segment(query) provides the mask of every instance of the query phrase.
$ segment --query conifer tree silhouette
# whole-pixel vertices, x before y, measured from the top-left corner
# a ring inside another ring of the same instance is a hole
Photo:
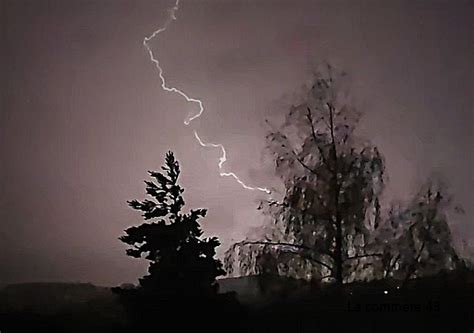
[[[148,171],[153,181],[145,181],[147,194],[153,199],[146,199],[142,201],[134,200],[128,202],[129,206],[141,212],[146,223],[128,228],[119,239],[131,247],[127,250],[127,255],[137,258],[144,258],[150,261],[148,270],[149,274],[139,280],[140,284],[138,291],[162,300],[173,300],[177,297],[207,297],[217,294],[217,286],[216,277],[225,274],[221,262],[214,257],[216,253],[215,248],[220,245],[219,241],[216,237],[208,238],[201,238],[203,233],[199,224],[198,220],[206,215],[207,209],[196,209],[186,213],[181,212],[185,202],[182,195],[184,190],[178,183],[180,172],[179,164],[172,152],[167,152],[162,172]],[[146,221],[155,221],[150,223]]]

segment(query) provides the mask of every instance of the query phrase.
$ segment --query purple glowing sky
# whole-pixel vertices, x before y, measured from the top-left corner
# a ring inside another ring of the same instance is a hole
[[[202,222],[206,233],[218,235],[227,247],[231,239],[241,239],[250,228],[261,223],[255,201],[263,195],[244,190],[231,179],[218,177],[217,163],[219,151],[200,148],[191,130],[196,129],[205,141],[224,143],[228,151],[228,171],[234,171],[251,185],[270,186],[278,184],[270,167],[261,159],[265,130],[262,121],[280,111],[281,99],[300,89],[313,63],[326,59],[348,71],[353,78],[352,93],[365,116],[360,131],[374,141],[385,155],[389,177],[388,197],[407,198],[430,173],[444,173],[466,215],[451,222],[458,244],[474,239],[473,212],[473,112],[474,7],[472,1],[209,1],[182,0],[177,21],[150,45],[160,59],[169,83],[204,101],[207,112],[189,128],[182,121],[197,110],[177,96],[161,91],[158,77],[142,44],[142,39],[163,24],[172,1],[109,0],[105,1],[6,0],[1,3],[2,53],[1,153],[0,282],[68,280],[93,282],[107,285],[136,280],[146,266],[125,256],[124,247],[117,238],[127,226],[141,222],[139,215],[127,207],[126,200],[144,197],[144,183],[147,170],[159,168],[168,149],[175,151],[183,170],[181,181],[190,207],[209,208],[209,216]]]

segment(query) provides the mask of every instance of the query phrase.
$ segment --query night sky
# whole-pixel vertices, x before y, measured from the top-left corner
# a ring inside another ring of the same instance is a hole
[[[162,165],[165,152],[172,149],[183,167],[181,180],[189,208],[209,208],[208,217],[202,222],[206,235],[218,235],[223,242],[221,253],[232,239],[240,239],[263,220],[255,208],[264,194],[244,190],[231,179],[218,177],[219,151],[200,147],[193,135],[193,129],[198,130],[202,140],[225,144],[229,153],[225,171],[234,171],[247,183],[258,186],[279,186],[270,163],[262,159],[265,131],[264,120],[284,111],[282,105],[300,90],[316,63],[327,60],[351,74],[353,102],[365,113],[359,132],[377,144],[386,157],[388,176],[387,201],[393,198],[408,199],[431,174],[443,175],[466,214],[450,221],[459,248],[474,258],[473,191],[473,116],[474,2],[470,1],[204,1],[182,0],[177,17],[168,30],[150,43],[164,70],[169,83],[202,100],[207,108],[203,116],[187,127],[182,121],[198,110],[178,96],[161,91],[159,78],[142,44],[143,38],[161,26],[173,1],[145,0],[69,1],[59,0],[1,0],[2,93],[0,131],[1,162],[0,219],[0,282],[49,281],[80,281],[108,285],[134,281],[145,272],[146,264],[125,256],[125,246],[117,239],[128,226],[141,223],[140,215],[127,206],[126,200],[145,198],[143,179],[147,179],[147,170],[156,170]]]

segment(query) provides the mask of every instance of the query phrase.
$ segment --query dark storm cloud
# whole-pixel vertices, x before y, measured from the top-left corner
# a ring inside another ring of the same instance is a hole
[[[271,168],[261,160],[264,134],[263,118],[273,116],[283,95],[296,92],[308,76],[308,71],[317,60],[327,59],[347,70],[353,78],[352,92],[365,114],[361,131],[376,142],[386,155],[390,179],[388,196],[405,198],[432,172],[445,173],[458,200],[465,208],[467,214],[452,223],[459,242],[474,238],[472,219],[472,163],[473,7],[470,1],[307,1],[184,1],[170,30],[151,42],[155,53],[160,59],[169,83],[204,101],[207,110],[190,128],[183,126],[183,119],[197,111],[178,97],[160,91],[158,78],[141,43],[143,38],[161,25],[172,2],[152,1],[2,1],[2,48],[5,52],[1,130],[2,163],[1,170],[0,281],[51,280],[78,280],[109,284],[135,280],[143,271],[144,266],[127,258],[117,238],[125,227],[140,222],[139,216],[126,207],[125,200],[142,197],[146,170],[158,168],[166,151],[173,148],[182,164],[182,180],[190,206],[210,208],[209,215],[203,223],[207,233],[220,235],[227,246],[231,238],[237,239],[262,220],[255,211],[258,195],[241,189],[232,179],[218,178],[217,167],[218,151],[201,148],[193,138],[192,129],[197,129],[204,140],[222,143],[228,148],[228,169],[237,172],[246,182],[260,186],[279,184],[271,174]]]

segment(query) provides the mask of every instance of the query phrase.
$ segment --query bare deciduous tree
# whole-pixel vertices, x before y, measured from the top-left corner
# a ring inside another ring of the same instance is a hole
[[[378,197],[383,188],[384,165],[382,157],[376,147],[357,138],[354,132],[361,114],[349,104],[343,88],[345,74],[327,65],[325,71],[316,74],[300,103],[291,107],[283,123],[267,135],[268,147],[274,158],[277,173],[285,184],[286,193],[282,203],[271,201],[262,203],[261,209],[274,218],[274,225],[269,235],[262,241],[245,241],[234,244],[226,255],[227,269],[231,270],[233,261],[237,259],[244,274],[250,272],[259,273],[262,269],[262,257],[271,254],[277,258],[278,270],[287,273],[291,271],[307,272],[312,277],[331,277],[341,284],[348,276],[348,268],[363,257],[380,255],[373,253],[367,253],[364,248],[370,241],[371,232],[379,222],[379,208]]]
[[[275,162],[276,173],[284,183],[286,192],[282,202],[270,201],[262,202],[259,208],[273,220],[264,230],[263,237],[257,240],[247,239],[232,245],[226,253],[225,263],[227,272],[232,274],[236,261],[242,275],[270,273],[312,279],[331,278],[338,284],[356,280],[394,278],[405,282],[412,278],[436,273],[443,269],[458,268],[462,261],[456,254],[447,222],[446,212],[451,202],[441,186],[428,185],[405,207],[396,209],[393,205],[386,217],[382,218],[380,198],[384,187],[384,159],[375,145],[356,136],[355,131],[361,115],[349,102],[344,85],[345,74],[328,65],[325,70],[315,74],[312,84],[306,89],[300,102],[291,106],[283,122],[271,130],[267,136],[269,150]]]

